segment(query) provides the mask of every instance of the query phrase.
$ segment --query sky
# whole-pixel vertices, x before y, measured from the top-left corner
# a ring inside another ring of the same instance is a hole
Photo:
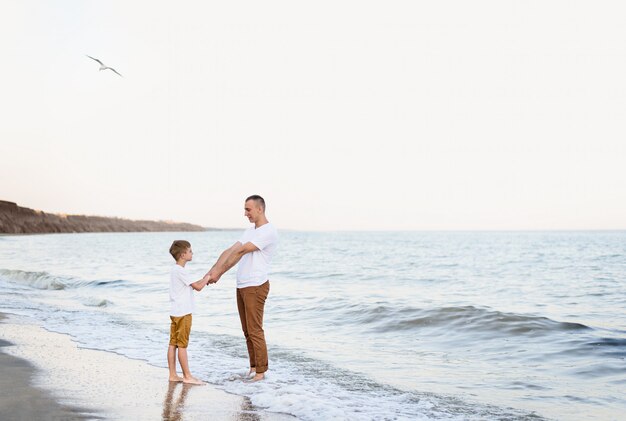
[[[280,228],[302,230],[508,230],[626,229],[626,25],[626,5],[619,1],[312,1],[217,2],[3,0],[0,4],[0,117],[0,199],[48,212],[190,222],[209,227],[246,227],[242,204],[247,196],[258,193],[266,199],[268,219]],[[85,55],[95,56],[124,75],[103,71]]]

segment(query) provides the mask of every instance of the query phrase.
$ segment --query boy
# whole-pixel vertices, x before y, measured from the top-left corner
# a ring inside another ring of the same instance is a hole
[[[168,355],[169,381],[201,385],[205,383],[191,375],[188,365],[188,358],[187,349],[192,321],[192,313],[194,309],[194,295],[193,290],[200,291],[206,286],[210,278],[207,273],[202,279],[194,282],[185,268],[186,263],[192,260],[193,254],[190,242],[183,240],[178,240],[173,242],[170,248],[170,253],[176,261],[170,272],[170,301],[171,307],[170,316],[171,322]],[[177,348],[179,362],[183,372],[182,379],[176,372],[176,352]]]

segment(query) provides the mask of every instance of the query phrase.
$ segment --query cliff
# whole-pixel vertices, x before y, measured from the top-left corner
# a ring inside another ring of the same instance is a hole
[[[176,231],[206,231],[207,229],[198,225],[160,221],[129,220],[125,219],[94,216],[74,215],[65,215],[51,214],[18,206],[16,203],[0,200],[0,233],[8,234],[45,233],[68,233],[91,232],[153,232]]]

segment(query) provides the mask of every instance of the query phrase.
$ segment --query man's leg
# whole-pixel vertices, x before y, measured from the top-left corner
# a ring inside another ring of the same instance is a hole
[[[269,280],[260,286],[247,288],[243,293],[243,298],[245,309],[246,324],[248,333],[254,353],[254,364],[256,373],[253,379],[255,381],[263,379],[264,375],[268,368],[268,359],[266,343],[264,335],[263,325],[264,305],[269,292]]]
[[[243,289],[237,289],[236,292],[237,301],[237,305],[241,323],[243,333],[245,338],[249,356],[250,367],[249,374],[256,373],[255,364],[255,355],[253,345],[251,340],[249,336],[246,319],[246,308],[244,302],[243,293],[244,295]]]

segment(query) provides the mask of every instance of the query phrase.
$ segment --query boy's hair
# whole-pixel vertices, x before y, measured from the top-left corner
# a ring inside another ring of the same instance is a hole
[[[251,195],[244,201],[246,202],[250,200],[252,200],[256,202],[258,206],[260,206],[263,211],[265,211],[266,206],[265,204],[265,200],[259,195]]]
[[[187,249],[191,248],[191,244],[188,241],[184,240],[177,240],[172,243],[169,252],[177,262],[182,253],[184,253]]]

